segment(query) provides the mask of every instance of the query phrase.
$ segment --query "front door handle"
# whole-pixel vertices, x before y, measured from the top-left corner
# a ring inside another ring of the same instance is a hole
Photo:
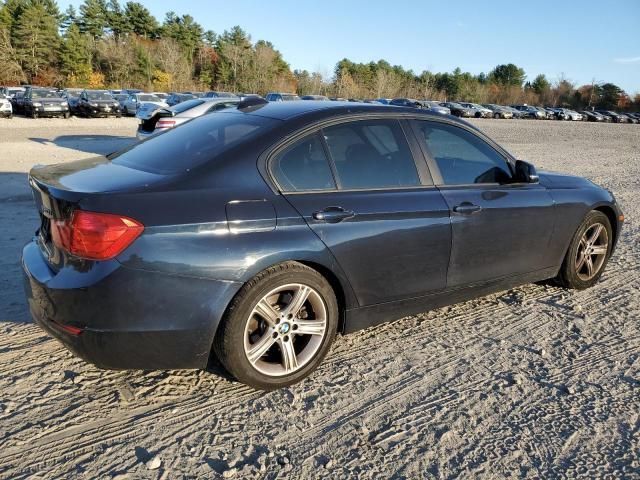
[[[482,207],[478,205],[473,204],[469,202],[462,202],[461,204],[454,207],[453,210],[454,212],[459,214],[468,215],[481,211]]]
[[[320,222],[331,223],[337,223],[348,218],[355,216],[355,213],[352,211],[346,210],[341,207],[328,207],[318,211],[314,212],[312,215],[313,219]]]

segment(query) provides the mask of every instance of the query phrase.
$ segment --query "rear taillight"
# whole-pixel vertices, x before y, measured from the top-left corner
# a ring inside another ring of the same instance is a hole
[[[68,220],[51,220],[51,236],[55,245],[78,257],[96,260],[107,260],[115,257],[128,247],[144,230],[144,225],[130,218],[117,215],[76,210]]]
[[[162,119],[157,122],[156,128],[171,128],[175,127],[177,121],[173,120],[162,120]]]

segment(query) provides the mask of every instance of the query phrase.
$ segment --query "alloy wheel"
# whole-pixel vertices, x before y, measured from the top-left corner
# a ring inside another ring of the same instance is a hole
[[[290,374],[300,369],[313,359],[320,348],[327,333],[327,309],[324,301],[316,290],[307,285],[296,283],[280,286],[266,294],[254,307],[246,322],[244,336],[244,354],[253,367],[262,374],[276,377]]]
[[[605,261],[608,250],[608,242],[609,242],[607,230],[603,224],[599,223],[595,223],[588,227],[581,239],[576,252],[575,265],[576,273],[579,278],[584,281],[588,281],[595,277],[600,271]]]

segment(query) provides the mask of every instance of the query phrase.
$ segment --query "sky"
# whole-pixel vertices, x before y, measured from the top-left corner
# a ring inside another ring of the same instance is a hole
[[[513,63],[524,69],[530,81],[541,72],[553,81],[563,77],[579,85],[606,82],[615,83],[631,95],[640,92],[640,0],[552,0],[521,1],[515,0],[449,0],[445,1],[417,0],[297,0],[214,0],[206,1],[184,0],[141,0],[160,22],[168,11],[192,15],[205,29],[220,33],[238,24],[256,41],[262,39],[272,42],[292,68],[319,72],[330,78],[337,62],[345,57],[357,63],[386,59],[391,65],[400,65],[417,73],[427,70],[434,72],[451,71],[457,67],[475,74],[489,71],[500,63]],[[70,4],[78,6],[80,1],[58,1],[62,11]]]

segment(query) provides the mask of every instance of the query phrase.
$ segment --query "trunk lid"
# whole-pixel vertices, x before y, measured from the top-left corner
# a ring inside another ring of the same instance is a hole
[[[91,261],[73,258],[69,253],[57,247],[52,239],[52,222],[70,219],[74,211],[80,208],[81,204],[89,203],[93,196],[96,201],[103,193],[145,191],[152,185],[166,179],[166,175],[155,174],[115,164],[105,157],[97,157],[84,160],[62,164],[34,167],[29,174],[29,183],[40,219],[40,224],[36,234],[36,241],[51,268],[56,272],[68,263],[86,264]]]

